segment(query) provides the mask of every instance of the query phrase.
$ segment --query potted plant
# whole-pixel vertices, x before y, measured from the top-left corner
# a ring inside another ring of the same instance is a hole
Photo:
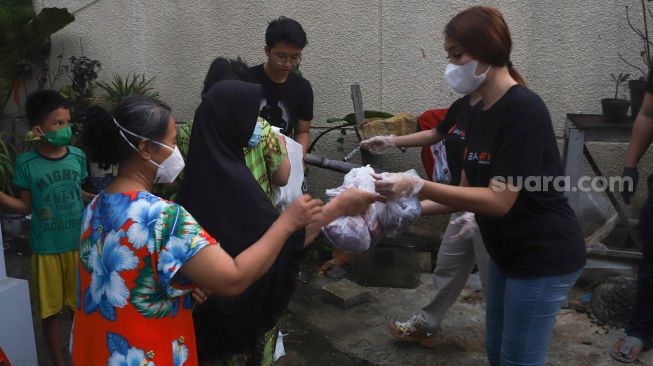
[[[28,0],[18,0],[7,2],[0,2],[0,52],[0,100],[0,109],[5,106],[12,92],[17,99],[17,92],[20,85],[19,81],[24,65],[24,61],[37,53],[43,53],[43,47],[48,47],[48,42],[50,35],[61,29],[74,20],[74,16],[65,9],[55,8],[43,8],[39,14],[35,13],[32,1]]]
[[[628,74],[619,73],[618,75],[610,74],[611,79],[615,84],[615,91],[614,98],[605,98],[601,100],[603,116],[604,121],[620,123],[626,122],[628,109],[630,105],[630,101],[618,98],[619,87],[621,84],[629,79],[630,75]]]
[[[635,27],[630,20],[629,7],[625,6],[627,22],[630,28],[638,37],[643,44],[643,48],[639,53],[644,64],[639,66],[631,61],[627,60],[618,52],[618,56],[623,62],[639,71],[640,75],[637,79],[632,79],[628,81],[630,93],[631,107],[631,116],[636,117],[642,103],[646,86],[646,78],[649,70],[653,64],[650,49],[651,41],[649,40],[648,25],[649,20],[648,16],[653,14],[647,5],[644,0],[641,0],[643,23],[642,29]],[[652,0],[646,0],[647,3]]]

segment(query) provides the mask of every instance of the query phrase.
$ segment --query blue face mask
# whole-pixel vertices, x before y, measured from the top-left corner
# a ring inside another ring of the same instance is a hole
[[[263,126],[262,122],[258,121],[257,122],[254,131],[248,142],[248,147],[252,148],[258,145],[261,140],[262,136],[262,132]]]

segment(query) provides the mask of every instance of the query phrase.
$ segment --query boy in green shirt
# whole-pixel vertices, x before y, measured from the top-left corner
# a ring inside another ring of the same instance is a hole
[[[60,334],[60,316],[64,303],[75,311],[77,271],[82,212],[84,207],[81,184],[87,175],[85,154],[79,149],[69,145],[72,133],[69,123],[71,116],[68,102],[58,93],[50,89],[31,93],[26,103],[26,113],[34,135],[42,139],[37,149],[22,154],[17,158],[14,184],[20,189],[17,199],[0,191],[0,205],[21,214],[32,214],[30,229],[30,243],[32,251],[32,287],[38,299],[44,336],[55,366],[65,366],[63,344]]]

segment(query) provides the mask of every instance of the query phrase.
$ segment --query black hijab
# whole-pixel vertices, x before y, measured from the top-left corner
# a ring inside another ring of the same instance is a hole
[[[235,257],[259,239],[278,217],[278,213],[245,164],[243,152],[255,128],[262,93],[260,85],[232,80],[215,83],[208,92],[195,113],[182,191],[182,203],[208,233],[212,235],[226,252]],[[273,327],[285,309],[294,290],[304,238],[303,229],[289,238],[273,266],[264,276],[238,297],[229,299],[213,296],[195,311],[198,349],[201,358],[220,358],[232,353],[249,352],[257,353],[263,334]]]

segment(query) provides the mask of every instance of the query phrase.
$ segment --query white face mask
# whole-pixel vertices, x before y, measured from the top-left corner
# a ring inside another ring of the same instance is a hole
[[[446,68],[444,76],[446,81],[453,90],[461,94],[467,95],[478,89],[478,88],[485,79],[487,74],[491,68],[491,64],[488,68],[486,72],[480,75],[476,75],[476,70],[479,64],[477,60],[473,60],[464,65],[456,65],[449,63]]]
[[[157,171],[154,183],[173,183],[177,177],[185,167],[185,163],[182,155],[178,147],[173,148],[163,143],[151,139],[150,141],[162,147],[172,150],[172,152],[164,161],[159,164],[150,159],[148,161],[157,167]],[[114,118],[113,121],[120,129],[120,133],[124,140],[138,153],[138,149],[125,137],[123,131],[133,136],[143,139],[148,139],[124,128]]]
[[[154,183],[173,183],[177,177],[185,167],[185,163],[182,155],[177,145],[174,149],[166,145],[153,140],[151,141],[173,151],[160,165],[150,159],[149,161],[157,167],[157,171]]]

